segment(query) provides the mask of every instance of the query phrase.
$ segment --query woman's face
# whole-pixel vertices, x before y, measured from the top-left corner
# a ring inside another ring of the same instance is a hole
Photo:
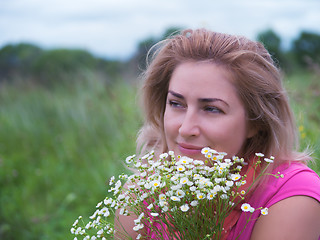
[[[246,139],[252,136],[253,132],[248,127],[245,110],[243,105],[239,98],[226,70],[222,67],[212,63],[194,62],[187,62],[179,65],[174,71],[170,80],[164,117],[164,128],[166,141],[169,149],[180,155],[188,156],[195,159],[203,159],[204,157],[201,153],[201,149],[205,147],[209,147],[220,152],[226,152],[229,158],[237,154],[240,158],[240,152]]]

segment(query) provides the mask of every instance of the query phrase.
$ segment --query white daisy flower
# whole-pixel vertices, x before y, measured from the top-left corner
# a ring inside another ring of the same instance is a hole
[[[111,204],[113,200],[112,198],[105,198],[104,200],[104,204],[107,205]]]
[[[165,205],[162,209],[163,212],[167,212],[169,209],[167,205]]]
[[[148,197],[148,194],[147,193],[143,193],[140,197],[141,200],[143,200]]]
[[[199,192],[197,193],[197,197],[200,201],[201,200],[205,198],[205,195],[203,193]]]
[[[76,226],[78,224],[79,220],[78,218],[77,221],[76,219],[72,226]]]
[[[231,187],[233,186],[234,182],[232,181],[226,181],[226,186]]]
[[[170,179],[171,181],[175,181],[178,180],[178,176],[176,175],[172,176]]]
[[[89,217],[91,219],[95,219],[97,216],[99,212],[98,208],[94,213],[94,214]]]
[[[160,181],[156,180],[152,181],[151,185],[152,183],[152,187],[156,188],[157,187],[160,185]]]
[[[268,215],[268,208],[262,208],[261,210],[261,214],[264,215]]]
[[[273,163],[274,161],[273,160],[268,158],[264,158],[264,161],[268,163]]]
[[[180,160],[175,164],[177,165],[181,165],[182,164],[186,165],[191,163],[192,161],[193,163],[193,159],[185,156],[181,157]]]
[[[223,194],[219,197],[222,199],[228,199],[228,195],[227,194]]]
[[[125,195],[124,194],[120,194],[118,197],[118,201],[122,201],[120,200],[125,199]]]
[[[209,159],[213,159],[213,154],[211,152],[207,152],[205,155],[205,157]]]
[[[191,202],[190,205],[195,207],[196,206],[198,205],[198,201],[196,200],[195,200]]]
[[[238,166],[237,165],[236,170],[240,170],[239,171],[242,169],[242,166]]]
[[[166,200],[166,195],[164,194],[160,194],[159,197],[159,201],[163,201]]]
[[[217,186],[214,186],[213,190],[216,192],[218,192],[222,190],[222,187],[219,185],[215,185]]]
[[[184,177],[180,179],[180,183],[183,184],[187,184],[189,181],[190,180],[186,177]]]
[[[163,153],[159,155],[159,158],[164,159],[166,159],[168,157],[168,153]]]
[[[194,160],[193,163],[195,165],[204,165],[204,162],[200,160]]]
[[[135,225],[139,224],[141,221],[141,219],[137,218],[139,219],[135,219],[134,221]]]
[[[102,237],[100,236],[104,233],[103,229],[101,229],[97,232],[97,236],[100,237]]]
[[[256,210],[254,208],[249,205],[251,204],[245,203],[243,205],[242,203],[241,210],[244,212],[248,212],[252,213]]]
[[[181,211],[186,212],[190,209],[189,208],[188,204],[185,204],[180,207]]]
[[[147,174],[147,172],[143,172],[139,175],[142,177],[145,177]]]
[[[200,179],[201,176],[198,174],[194,174],[193,177],[195,180],[198,179]]]
[[[182,188],[182,184],[179,183],[179,184],[172,186],[171,185],[171,189],[175,191],[181,189]]]
[[[144,213],[141,213],[138,218],[139,219],[141,220],[144,216]]]
[[[159,202],[159,206],[162,207],[166,205],[168,203],[164,200],[160,200]]]
[[[108,217],[110,214],[109,209],[105,207],[100,210],[100,215],[101,213],[104,217]]]
[[[121,186],[121,182],[122,181],[118,180],[115,185],[115,189],[119,189]]]
[[[188,181],[187,184],[189,186],[193,186],[195,184],[191,181]]]
[[[173,201],[180,201],[180,198],[176,196],[172,196],[169,198]]]
[[[208,154],[206,153],[210,152],[211,149],[208,147],[206,147],[202,149],[201,152],[203,155]]]
[[[110,187],[115,181],[115,177],[113,175],[110,179],[109,183]]]
[[[128,156],[125,161],[126,161],[127,164],[133,163],[132,162],[136,155],[131,155],[133,156]]]
[[[119,212],[120,215],[124,215],[124,213],[125,209],[123,208],[121,208]]]
[[[207,194],[207,198],[208,200],[212,200],[215,196],[216,195],[212,192],[211,192]]]
[[[216,178],[214,179],[217,184],[221,183],[223,180],[222,178]]]
[[[134,232],[135,231],[138,231],[144,227],[144,224],[141,223],[133,227]]]
[[[181,198],[183,198],[185,196],[185,192],[182,190],[180,189],[176,191],[176,195]]]
[[[152,183],[146,182],[144,185],[144,186],[146,189],[150,189],[152,185],[150,184]]]
[[[245,203],[241,205],[241,210],[244,212],[249,212],[251,208],[250,204],[246,203]]]
[[[179,165],[178,167],[177,165],[177,171],[181,172],[185,171],[185,167],[183,165]]]
[[[231,180],[236,181],[240,179],[241,179],[241,175],[239,174],[231,174],[230,176]]]

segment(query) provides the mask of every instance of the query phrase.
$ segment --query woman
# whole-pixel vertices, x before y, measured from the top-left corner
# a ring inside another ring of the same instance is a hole
[[[230,158],[234,155],[244,157],[250,164],[255,153],[261,152],[267,156],[274,155],[276,160],[268,172],[279,171],[285,175],[283,179],[271,179],[263,178],[247,200],[253,207],[265,206],[269,208],[269,215],[259,217],[258,211],[244,229],[246,222],[246,213],[234,211],[224,225],[225,230],[224,239],[235,239],[239,234],[241,239],[311,239],[320,239],[320,181],[318,176],[304,164],[311,158],[307,154],[295,151],[298,147],[294,121],[287,97],[282,85],[281,76],[271,57],[262,44],[240,37],[200,29],[195,31],[187,30],[157,45],[157,50],[152,61],[144,75],[143,100],[145,115],[145,122],[138,139],[138,145],[143,151],[154,149],[160,153],[172,150],[177,154],[185,155],[197,159],[202,158],[201,149],[207,147],[227,153]],[[119,220],[129,234],[135,239],[137,233],[132,230],[134,216],[129,217],[119,216]]]

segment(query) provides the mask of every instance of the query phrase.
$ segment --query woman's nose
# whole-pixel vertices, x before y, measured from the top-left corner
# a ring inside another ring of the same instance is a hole
[[[200,134],[200,130],[198,121],[198,117],[196,113],[191,111],[187,111],[182,120],[179,130],[179,134],[183,137],[185,138],[193,136],[197,136]]]

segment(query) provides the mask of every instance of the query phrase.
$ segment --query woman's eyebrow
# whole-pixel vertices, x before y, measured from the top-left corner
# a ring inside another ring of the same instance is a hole
[[[167,92],[178,98],[183,99],[184,99],[184,96],[171,90],[170,90]]]
[[[206,103],[217,102],[221,102],[228,106],[229,108],[229,104],[225,101],[221,99],[217,98],[201,98],[200,97],[199,102]],[[176,97],[180,99],[184,99],[184,96],[178,93],[171,90],[169,90],[168,93],[169,93]]]
[[[206,103],[217,102],[221,102],[228,106],[229,108],[229,104],[225,101],[221,99],[217,98],[200,98],[199,101],[202,102]]]

